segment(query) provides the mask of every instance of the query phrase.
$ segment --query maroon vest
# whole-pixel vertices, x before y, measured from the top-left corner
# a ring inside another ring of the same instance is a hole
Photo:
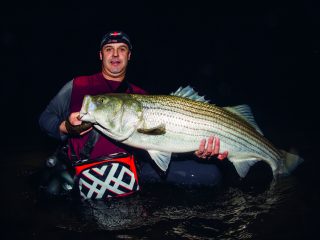
[[[83,99],[85,95],[95,95],[115,92],[121,83],[116,81],[107,80],[103,77],[102,73],[98,73],[90,76],[84,76],[76,77],[73,81],[73,85],[70,106],[70,112],[76,112],[80,111]],[[95,145],[91,153],[91,159],[119,152],[128,152],[124,147],[119,144],[114,142],[106,137],[101,135],[99,139]],[[88,139],[88,133],[78,138],[70,138],[69,143],[70,145],[71,143],[75,152],[79,159],[79,154],[81,150],[84,146]],[[140,88],[130,83],[131,93],[142,94],[146,94],[146,92]],[[129,94],[129,89],[127,91]]]

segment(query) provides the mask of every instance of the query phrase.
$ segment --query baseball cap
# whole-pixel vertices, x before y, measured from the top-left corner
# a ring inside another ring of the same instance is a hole
[[[105,45],[109,43],[124,43],[128,45],[130,51],[131,49],[132,51],[132,46],[129,38],[127,34],[126,34],[122,31],[110,31],[104,35],[100,44],[100,48],[101,48]]]

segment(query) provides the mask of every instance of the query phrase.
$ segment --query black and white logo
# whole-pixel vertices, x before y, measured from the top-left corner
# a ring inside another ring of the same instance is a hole
[[[103,199],[123,195],[139,190],[139,187],[136,180],[133,172],[128,168],[126,164],[111,162],[113,163],[106,163],[84,170],[79,176],[79,187],[81,196],[85,199]]]

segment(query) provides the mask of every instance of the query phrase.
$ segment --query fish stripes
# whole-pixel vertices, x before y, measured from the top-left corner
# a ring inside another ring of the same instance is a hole
[[[265,155],[272,155],[272,158],[279,158],[281,153],[268,141],[262,136],[250,125],[244,120],[232,113],[217,107],[214,105],[210,105],[206,103],[192,101],[180,97],[164,96],[153,96],[141,99],[139,99],[139,94],[137,97],[146,111],[150,111],[154,113],[154,117],[159,119],[160,114],[164,118],[172,119],[172,124],[175,125],[175,118],[178,120],[180,125],[184,122],[189,121],[185,124],[187,129],[194,131],[190,133],[184,132],[187,135],[202,135],[197,133],[203,129],[208,133],[203,135],[208,136],[211,134],[217,134],[231,141],[230,143],[236,139],[238,139],[235,144],[239,144],[248,147],[253,143],[258,142],[258,144],[254,144],[251,149],[258,153],[261,152]],[[177,113],[186,118],[182,119],[177,118]],[[200,127],[196,125],[200,120],[203,120]],[[223,131],[217,131],[217,127],[220,126]],[[206,111],[203,111],[203,105],[206,104]],[[161,109],[161,114],[159,112]]]
[[[148,95],[126,94],[107,94],[85,98],[80,114],[84,120],[94,123],[96,128],[109,137],[130,146],[147,150],[152,158],[163,171],[167,170],[172,153],[179,153],[195,151],[199,148],[200,141],[213,135],[220,137],[220,152],[229,151],[228,158],[234,165],[240,176],[244,177],[250,166],[257,160],[266,161],[272,168],[274,175],[282,173],[286,174],[302,161],[299,157],[280,152],[273,144],[264,137],[254,121],[250,108],[246,104],[233,107],[220,107],[209,103],[201,97],[190,87],[180,89],[173,95]],[[104,103],[98,102],[102,98]],[[283,160],[288,160],[284,165]],[[286,167],[290,165],[290,170]]]

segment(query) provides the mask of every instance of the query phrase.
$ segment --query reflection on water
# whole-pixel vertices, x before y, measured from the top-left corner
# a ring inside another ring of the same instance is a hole
[[[159,239],[168,238],[201,239],[256,239],[299,238],[303,234],[301,223],[303,216],[303,207],[301,195],[301,188],[293,176],[274,183],[267,184],[263,191],[256,191],[251,188],[240,188],[232,186],[218,186],[214,188],[183,188],[156,183],[144,185],[141,193],[125,199],[117,199],[106,202],[96,201],[81,201],[68,196],[57,198],[47,198],[39,193],[35,179],[41,166],[39,159],[45,157],[40,154],[32,153],[28,155],[23,153],[11,157],[11,161],[6,161],[6,169],[11,169],[3,174],[1,181],[11,182],[1,187],[7,197],[3,199],[5,206],[4,216],[6,220],[3,224],[6,239],[14,239],[11,237],[38,239],[89,239],[106,239],[106,237],[120,239]]]

